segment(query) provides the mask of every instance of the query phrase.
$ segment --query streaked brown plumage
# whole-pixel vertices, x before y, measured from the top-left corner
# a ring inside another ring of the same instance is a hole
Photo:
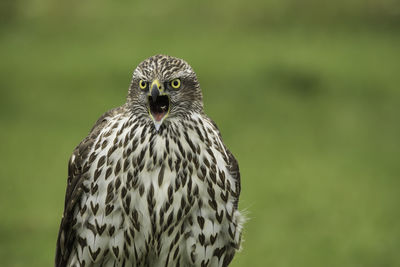
[[[126,104],[104,114],[96,123],[88,135],[75,149],[69,162],[68,179],[63,217],[58,237],[55,266],[228,266],[240,245],[243,218],[237,209],[240,191],[240,176],[237,161],[223,143],[217,125],[203,113],[202,95],[196,75],[190,66],[183,60],[163,55],[156,55],[144,61],[135,69]]]

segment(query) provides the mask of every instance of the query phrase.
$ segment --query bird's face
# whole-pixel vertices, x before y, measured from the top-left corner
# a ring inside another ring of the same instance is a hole
[[[143,116],[153,121],[156,130],[158,131],[162,124],[165,124],[169,118],[183,118],[189,114],[195,112],[202,112],[203,108],[201,91],[199,85],[196,75],[193,70],[184,60],[164,55],[156,55],[141,62],[135,70],[129,91],[128,99],[128,103],[132,110],[136,115]]]

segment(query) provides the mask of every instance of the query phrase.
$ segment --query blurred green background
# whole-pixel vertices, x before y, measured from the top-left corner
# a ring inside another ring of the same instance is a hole
[[[99,116],[106,111],[124,102],[133,69],[142,60],[159,52],[186,59],[198,74],[203,91],[206,112],[219,126],[225,141],[239,161],[242,175],[242,191],[240,207],[247,215],[242,252],[235,257],[232,266],[400,266],[400,176],[400,89],[400,2],[395,0],[353,0],[321,1],[315,0],[223,1],[104,1],[2,0],[0,6],[0,228],[0,256],[2,266],[52,266],[58,227],[63,208],[68,159],[73,149],[86,135]]]

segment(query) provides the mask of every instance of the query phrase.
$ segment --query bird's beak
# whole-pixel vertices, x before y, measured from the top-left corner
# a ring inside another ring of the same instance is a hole
[[[158,131],[165,118],[168,116],[170,109],[170,101],[169,94],[165,92],[159,81],[160,80],[155,79],[150,86],[150,90],[148,93],[148,108],[149,114],[154,123],[156,130]]]
[[[151,85],[151,90],[150,90],[153,103],[154,102],[156,102],[157,98],[161,93],[160,91],[161,87],[160,83],[157,79],[153,81]]]

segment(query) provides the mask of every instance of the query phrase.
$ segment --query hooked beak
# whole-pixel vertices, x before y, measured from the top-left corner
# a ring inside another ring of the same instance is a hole
[[[153,102],[156,102],[157,98],[160,94],[160,87],[161,87],[159,82],[158,80],[154,80],[151,86],[151,92],[150,90],[152,99]]]
[[[170,108],[170,101],[168,93],[165,93],[163,88],[160,83],[156,78],[151,84],[149,93],[148,94],[148,108],[149,114],[153,121],[156,129],[158,131],[165,118],[168,116]]]

